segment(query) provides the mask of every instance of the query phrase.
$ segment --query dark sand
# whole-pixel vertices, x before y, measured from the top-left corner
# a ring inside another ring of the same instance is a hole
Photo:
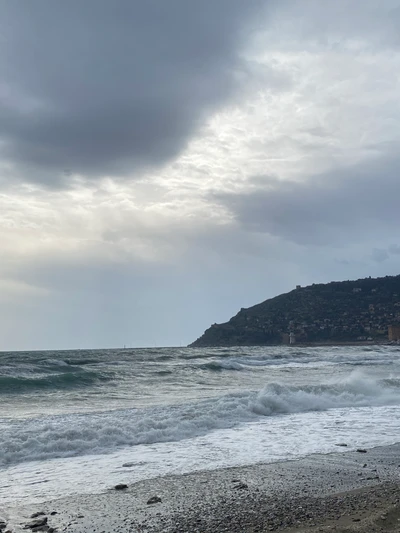
[[[108,492],[97,495],[80,495],[19,509],[16,530],[20,530],[33,512],[43,511],[48,515],[48,525],[69,533],[176,532],[200,532],[204,533],[231,532],[297,531],[312,532],[368,532],[381,531],[400,532],[400,443],[392,446],[372,449],[366,453],[354,452],[310,456],[300,460],[202,472],[179,476],[170,476],[134,483],[125,490],[117,491],[110,487]],[[146,502],[153,496],[161,497],[161,502],[150,505]]]

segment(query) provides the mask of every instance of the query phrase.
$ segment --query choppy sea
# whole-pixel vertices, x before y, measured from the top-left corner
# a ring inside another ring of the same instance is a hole
[[[0,353],[0,511],[7,506],[41,501],[77,493],[100,492],[122,482],[128,483],[165,474],[177,474],[200,470],[265,462],[274,462],[303,457],[312,453],[338,453],[356,448],[390,444],[400,441],[400,347],[394,346],[343,347],[266,347],[211,349],[182,348]]]

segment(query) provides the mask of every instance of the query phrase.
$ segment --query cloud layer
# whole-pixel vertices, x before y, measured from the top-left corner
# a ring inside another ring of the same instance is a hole
[[[225,320],[243,308],[301,284],[400,273],[399,215],[400,91],[400,0],[386,0],[382,6],[372,0],[336,1],[206,0],[197,4],[183,0],[53,2],[20,0],[0,5],[0,296],[0,335],[4,348],[88,347],[190,343],[211,323]]]
[[[248,26],[263,4],[258,0],[247,3],[236,0],[192,4],[183,0],[134,2],[125,0],[110,3],[104,0],[81,2],[74,0],[63,5],[46,0],[33,3],[17,2],[2,4],[0,11],[0,71],[2,80],[0,96],[0,155],[15,174],[27,179],[53,185],[76,174],[87,177],[133,175],[143,167],[159,165],[179,153],[205,116],[230,96],[235,89],[243,67],[239,52],[249,30]]]
[[[225,193],[218,196],[222,204],[230,210],[247,231],[266,233],[289,242],[307,246],[339,247],[357,242],[386,241],[388,232],[393,235],[400,222],[399,197],[399,174],[400,160],[398,156],[386,154],[384,158],[379,158],[342,169],[339,167],[322,175],[312,176],[304,182],[286,181],[282,183],[275,179],[259,176],[255,180],[252,190],[239,193]],[[389,249],[396,253],[397,247],[393,246]]]

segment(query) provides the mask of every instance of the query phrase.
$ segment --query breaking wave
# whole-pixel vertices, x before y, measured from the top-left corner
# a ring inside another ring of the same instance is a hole
[[[220,361],[213,361],[200,365],[202,369],[209,370],[215,372],[219,372],[225,370],[243,370],[243,366],[239,363],[237,361],[231,360],[222,360]]]
[[[377,382],[356,372],[344,380],[315,386],[292,387],[276,383],[269,384],[259,391],[245,391],[234,394],[229,394],[195,403],[143,409],[127,409],[102,413],[60,415],[12,422],[0,419],[0,464],[5,465],[25,461],[111,452],[120,447],[180,440],[202,435],[217,429],[228,428],[267,417],[312,411],[323,411],[336,408],[351,407],[368,407],[392,405],[400,405],[400,380],[396,378]]]

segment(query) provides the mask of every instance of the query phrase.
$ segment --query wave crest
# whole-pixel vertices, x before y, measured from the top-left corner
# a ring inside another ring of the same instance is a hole
[[[399,379],[378,382],[355,373],[345,380],[316,386],[291,387],[278,383],[267,384],[262,390],[230,394],[196,403],[138,410],[132,409],[104,413],[63,415],[39,419],[32,419],[16,422],[0,421],[0,465],[31,460],[110,452],[119,447],[180,440],[205,434],[212,430],[231,427],[265,417],[310,411],[322,411],[334,408],[400,405]]]
[[[102,382],[112,380],[111,376],[96,372],[65,372],[58,374],[51,374],[31,377],[27,376],[0,376],[0,394],[17,394],[23,392],[30,392],[36,390],[59,389],[67,389],[76,388],[93,385]]]

